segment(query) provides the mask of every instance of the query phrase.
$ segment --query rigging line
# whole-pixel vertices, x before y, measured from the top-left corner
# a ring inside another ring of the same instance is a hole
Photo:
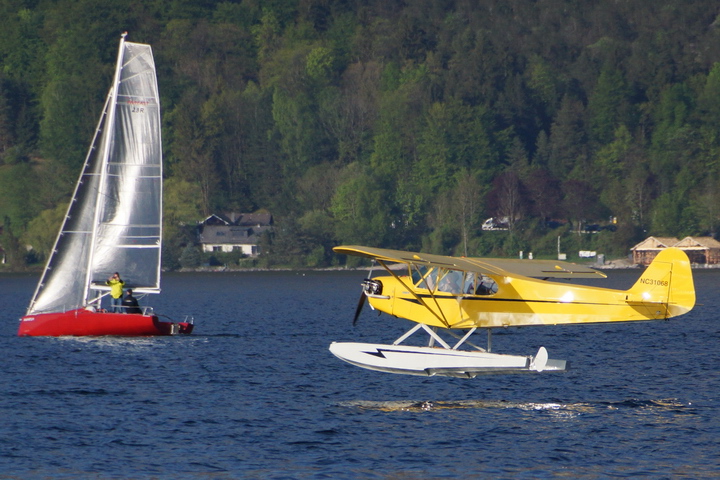
[[[144,70],[136,73],[137,74],[127,76],[122,78],[120,84],[125,83],[135,78],[143,75],[147,75],[148,72],[152,72],[150,68],[148,68]],[[132,96],[129,94],[125,94],[122,96]],[[128,65],[126,64],[122,67],[124,68]],[[151,97],[149,98],[155,98],[153,97],[155,96]]]
[[[133,62],[137,59],[147,56],[148,51],[141,51],[129,58],[123,63],[122,68],[124,69]],[[145,68],[137,73],[136,75],[140,75],[152,70],[151,68]],[[128,78],[134,78],[132,77],[125,77]],[[126,43],[132,43],[131,41]],[[134,44],[137,45],[142,45],[140,44]]]
[[[124,68],[137,59],[143,57],[147,56],[148,51],[146,48],[142,48],[141,51],[136,51],[138,52],[128,58],[123,58],[123,62],[122,67]],[[127,44],[134,45],[142,47],[147,47],[147,45],[133,42],[124,42]],[[152,69],[148,68],[139,73],[143,73]]]

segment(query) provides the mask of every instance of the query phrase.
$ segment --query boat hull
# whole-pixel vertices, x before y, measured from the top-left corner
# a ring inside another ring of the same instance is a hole
[[[187,322],[172,322],[160,321],[156,315],[151,315],[99,312],[84,309],[76,309],[65,312],[45,313],[25,316],[21,319],[18,331],[18,336],[147,336],[185,334],[191,334],[194,324]]]
[[[330,351],[340,359],[357,366],[367,369],[391,373],[425,376],[443,376],[473,378],[479,375],[496,374],[552,372],[563,372],[568,369],[567,361],[547,359],[547,353],[543,347],[535,357],[489,353],[485,352],[399,345],[390,345],[359,343],[341,343],[335,342],[330,345]]]

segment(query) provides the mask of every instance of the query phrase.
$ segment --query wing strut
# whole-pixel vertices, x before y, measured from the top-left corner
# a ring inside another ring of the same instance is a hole
[[[378,259],[378,263],[392,276],[404,287],[405,287],[412,296],[423,306],[439,320],[447,327],[445,328],[451,328],[448,322],[444,316],[435,296],[431,290],[429,290],[430,294],[434,301],[440,314],[440,316],[429,307],[422,298],[415,293],[413,288],[409,287],[397,274],[387,267],[384,261]]]

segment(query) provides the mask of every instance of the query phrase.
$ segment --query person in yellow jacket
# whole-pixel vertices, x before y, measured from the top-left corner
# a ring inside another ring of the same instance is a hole
[[[114,313],[122,313],[122,306],[121,308],[123,292],[123,287],[125,283],[120,277],[119,273],[115,272],[105,283],[111,287],[110,295],[111,297],[111,302],[110,311]]]

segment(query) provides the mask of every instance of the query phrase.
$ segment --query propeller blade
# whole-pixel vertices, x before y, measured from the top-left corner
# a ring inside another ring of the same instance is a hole
[[[355,315],[352,323],[353,327],[356,326],[359,317],[364,305],[366,300],[366,296],[364,290],[361,293],[361,295],[357,305]]]

